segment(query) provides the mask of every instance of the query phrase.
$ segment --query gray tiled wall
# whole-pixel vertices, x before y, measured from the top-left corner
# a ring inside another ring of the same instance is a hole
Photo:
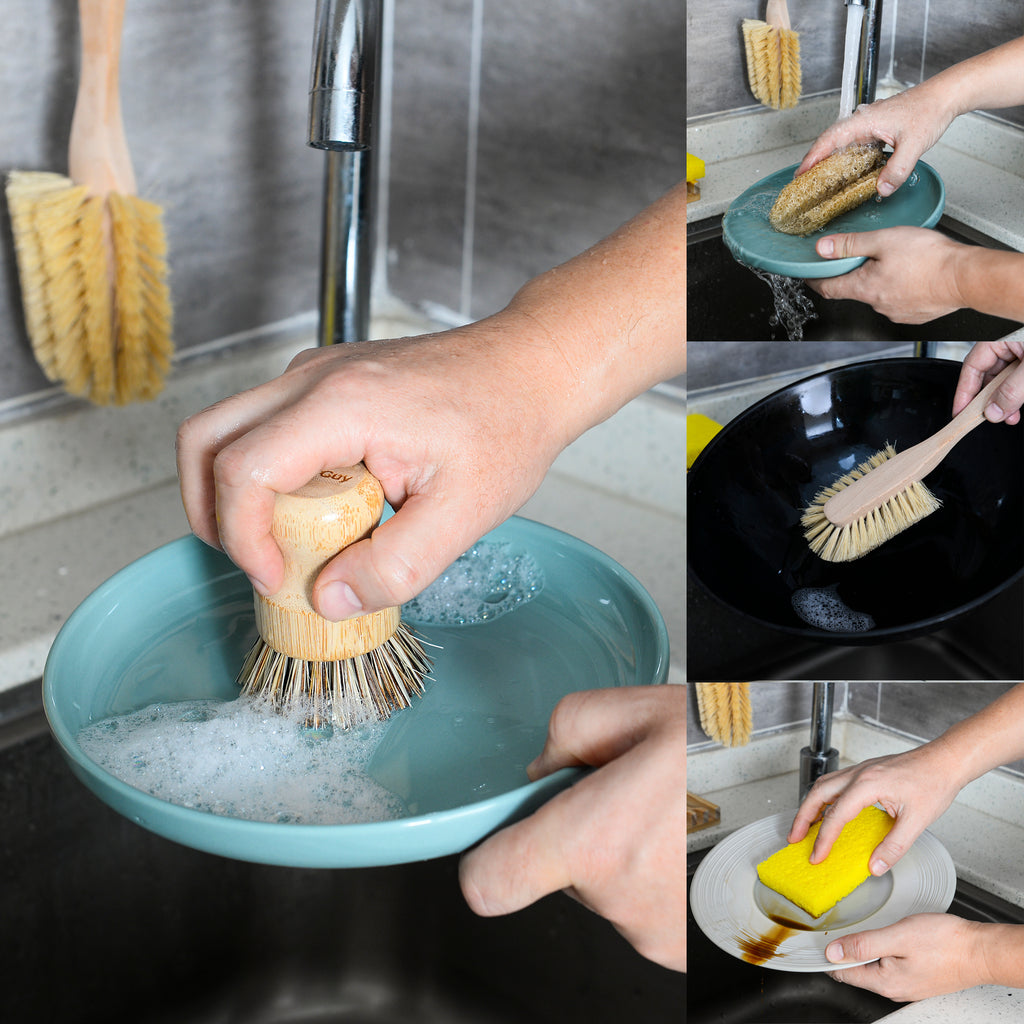
[[[1016,0],[976,0],[970,3],[937,3],[932,0],[884,0],[881,42],[880,75],[907,84],[914,84],[944,68],[1024,33],[1024,7]],[[691,117],[757,105],[746,86],[745,62],[739,26],[744,17],[763,16],[764,4],[741,0],[722,0],[716,4],[691,5],[687,20],[687,114]],[[792,26],[800,32],[804,95],[836,90],[840,87],[846,15],[843,0],[788,0]],[[997,111],[1015,123],[1024,125],[1024,107]]]
[[[1016,684],[987,682],[848,682],[836,684],[835,708],[922,742],[934,739],[954,724],[982,709]],[[812,684],[808,682],[753,682],[750,687],[755,732],[769,732],[809,722]],[[696,703],[691,698],[688,717],[688,744],[707,743],[707,738],[700,727]],[[1024,759],[1009,765],[1014,771],[1024,773]]]
[[[405,300],[475,318],[499,308],[529,276],[571,256],[613,229],[681,179],[684,8],[680,0],[517,0],[395,0],[393,106],[389,192],[388,279],[392,291]],[[177,344],[181,350],[315,308],[323,156],[304,145],[314,1],[302,0],[153,0],[127,6],[122,55],[122,94],[126,129],[141,193],[161,204],[170,247]],[[4,0],[4,30],[0,37],[0,92],[5,97],[0,129],[0,175],[14,168],[66,171],[66,143],[77,81],[77,21],[75,0]],[[8,218],[3,208],[0,233],[0,404],[46,385],[30,354],[23,327]],[[474,55],[479,58],[479,91],[473,89]]]

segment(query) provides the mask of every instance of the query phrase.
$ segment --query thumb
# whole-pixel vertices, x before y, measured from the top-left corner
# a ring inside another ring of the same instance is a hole
[[[877,252],[874,239],[875,232],[853,232],[855,233],[837,234],[825,236],[818,240],[815,248],[819,256],[828,259],[839,259],[853,257],[874,257]]]
[[[869,860],[869,867],[872,875],[879,876],[894,866],[907,852],[923,831],[925,826],[909,821],[904,817],[898,817],[886,836],[876,847]]]
[[[570,693],[559,701],[551,716],[544,748],[527,770],[532,779],[541,778],[567,766],[600,766],[612,761],[639,743],[659,723],[674,715],[685,721],[685,694],[664,686],[605,689]]]
[[[905,183],[915,169],[920,153],[907,151],[901,152],[905,147],[898,146],[887,160],[885,165],[880,172],[876,184],[876,191],[883,197],[889,196]]]
[[[829,943],[824,950],[827,961],[836,964],[877,960],[886,955],[888,948],[888,927],[845,935]]]
[[[370,537],[348,546],[324,567],[314,585],[312,603],[319,614],[333,621],[402,604],[414,597],[436,578],[490,527],[450,513],[447,502],[422,495],[410,496],[395,515],[375,529]]]
[[[512,913],[532,904],[544,896],[571,886],[571,874],[558,837],[559,815],[548,811],[550,802],[526,819],[500,831],[463,856],[459,868],[460,885],[467,903],[476,914],[487,917]]]

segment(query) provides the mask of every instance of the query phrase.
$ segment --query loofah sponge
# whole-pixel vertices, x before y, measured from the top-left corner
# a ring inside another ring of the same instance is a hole
[[[868,864],[870,855],[892,827],[894,820],[885,812],[875,807],[868,807],[846,825],[823,863],[811,865],[809,859],[821,822],[814,823],[802,841],[786,846],[757,865],[758,876],[763,883],[815,917],[820,917],[841,899],[848,895],[870,876]]]

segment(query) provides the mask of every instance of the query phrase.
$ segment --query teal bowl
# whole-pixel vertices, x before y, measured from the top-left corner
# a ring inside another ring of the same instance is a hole
[[[820,279],[844,275],[864,264],[866,257],[828,259],[818,256],[815,246],[818,239],[828,234],[869,231],[900,226],[932,228],[940,221],[945,205],[944,183],[936,170],[924,161],[919,161],[911,178],[892,195],[884,199],[876,197],[833,220],[825,228],[806,236],[787,235],[772,228],[767,215],[781,190],[792,181],[797,165],[792,165],[767,176],[743,192],[730,206],[723,219],[723,237],[735,260],[753,268],[789,278]]]
[[[363,867],[411,862],[461,852],[493,831],[524,817],[580,777],[580,769],[567,769],[530,783],[524,768],[542,750],[549,715],[560,698],[573,690],[665,683],[670,649],[664,621],[652,599],[634,577],[606,555],[574,537],[515,516],[483,539],[533,556],[545,581],[537,596],[498,618],[460,627],[411,622],[435,645],[434,668],[423,699],[391,717],[366,773],[402,800],[409,813],[388,821],[334,825],[278,823],[223,816],[167,802],[125,783],[92,760],[77,742],[79,731],[91,723],[160,703],[205,699],[234,700],[237,668],[256,635],[249,581],[227,558],[190,536],[176,540],[137,560],[103,584],[74,611],[56,637],[44,669],[43,696],[50,727],[74,774],[105,803],[145,828],[190,847],[241,860],[298,867]]]

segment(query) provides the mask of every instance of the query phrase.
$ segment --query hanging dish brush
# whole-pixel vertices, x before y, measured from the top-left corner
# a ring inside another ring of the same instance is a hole
[[[752,708],[750,698],[749,683],[714,683],[695,683],[701,729],[713,740],[727,746],[746,745],[750,740],[752,728]]]
[[[79,0],[81,39],[80,77],[69,142],[69,177],[49,172],[11,172],[6,190],[11,217],[26,324],[34,354],[47,377],[70,392],[102,405],[152,399],[161,391],[172,355],[170,298],[167,280],[166,245],[160,206],[138,198],[123,127],[118,88],[118,71],[124,0]]]
[[[380,519],[384,502],[382,485],[361,465],[324,471],[293,493],[276,496],[271,531],[285,558],[285,582],[277,593],[267,598],[254,591],[258,639],[243,663],[238,679],[243,695],[270,700],[280,710],[300,710],[314,729],[333,723],[344,729],[372,718],[387,719],[393,710],[407,707],[421,692],[431,664],[418,637],[400,620],[400,608],[392,607],[335,623],[316,614],[310,602],[313,584],[325,564],[346,546],[369,535]]]
[[[742,25],[749,85],[755,97],[762,103],[775,109],[786,109],[796,106],[801,94],[800,42],[798,33],[792,30],[786,0],[767,0],[765,20],[745,19]]]
[[[948,424],[929,438],[898,454],[891,444],[818,493],[803,514],[801,521],[810,549],[826,561],[849,561],[862,557],[941,507],[941,503],[923,482],[923,478],[935,469],[963,437],[985,420],[984,412],[998,388],[1019,364],[1015,361],[1006,367]]]

